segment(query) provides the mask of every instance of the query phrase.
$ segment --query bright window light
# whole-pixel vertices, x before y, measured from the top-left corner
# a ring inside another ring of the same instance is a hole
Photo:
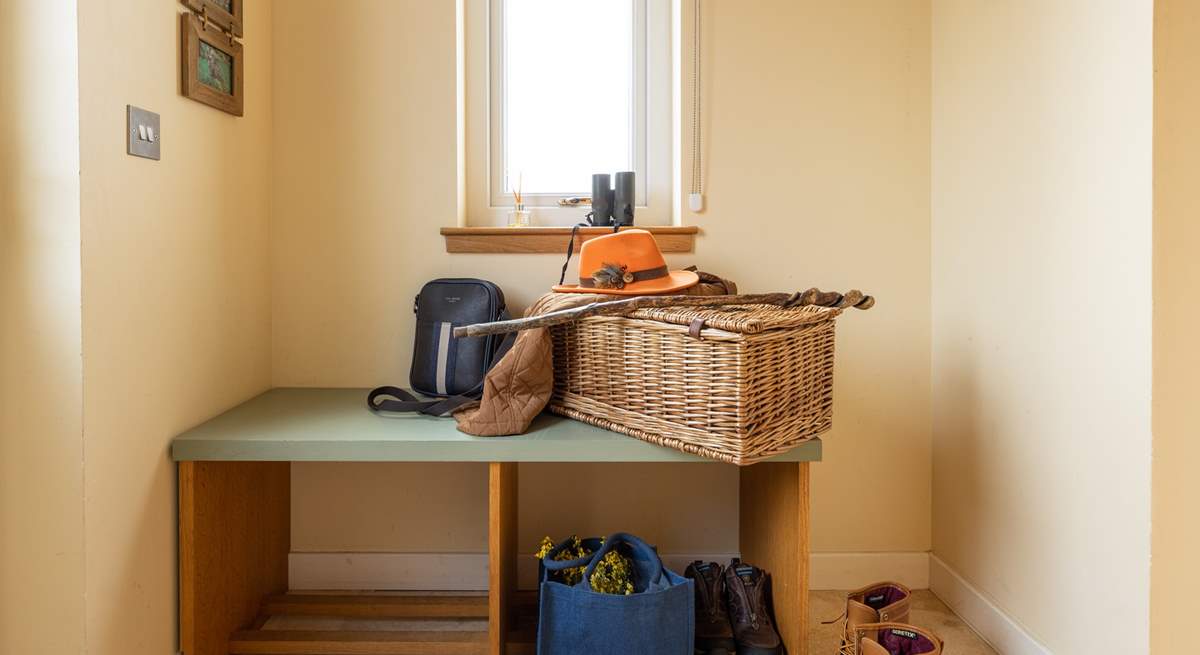
[[[464,185],[467,221],[477,225],[504,225],[516,199],[513,192],[520,186],[523,202],[532,213],[533,225],[574,225],[583,220],[588,205],[559,206],[563,198],[591,196],[592,174],[632,171],[636,174],[636,221],[640,224],[670,224],[672,209],[673,101],[675,53],[672,48],[672,0],[466,0],[464,4]]]
[[[511,193],[520,182],[524,194],[589,195],[591,174],[635,169],[635,92],[638,79],[635,68],[635,0],[503,0],[502,87],[502,186],[504,193]]]

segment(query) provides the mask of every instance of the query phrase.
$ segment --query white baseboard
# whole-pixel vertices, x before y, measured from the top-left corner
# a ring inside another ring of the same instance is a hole
[[[487,590],[487,553],[336,553],[291,553],[289,557],[289,585],[292,590]],[[816,553],[811,556],[810,587],[817,590],[834,589],[854,589],[879,580],[892,580],[916,589],[929,587],[929,561],[927,553]],[[700,560],[727,563],[736,553],[708,553],[704,554],[663,554],[667,567],[681,573],[692,560]],[[518,559],[518,586],[530,590],[536,587],[537,561],[530,556]]]
[[[290,553],[289,558],[289,588],[293,590],[323,590],[482,591],[488,588],[488,559],[486,553],[336,553]],[[693,560],[726,562],[736,554],[669,555],[662,556],[667,567],[680,572]],[[523,589],[535,589],[537,585],[537,560],[531,557],[523,557],[518,560],[518,586]]]
[[[445,590],[486,591],[488,582],[487,568],[488,558],[486,553],[290,553],[289,558],[289,588],[293,590],[380,590],[433,591]]]
[[[880,553],[812,553],[810,559],[810,590],[852,590],[880,581],[898,582],[912,589],[925,589],[929,587],[929,554],[925,552],[884,552]]]
[[[1008,615],[983,593],[972,585],[935,555],[930,555],[929,566],[929,579],[931,591],[983,638],[1001,655],[1051,655],[1050,651],[1040,643],[1022,626]]]

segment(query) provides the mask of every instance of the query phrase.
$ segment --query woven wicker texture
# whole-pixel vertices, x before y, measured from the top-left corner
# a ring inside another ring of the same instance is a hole
[[[835,319],[841,310],[817,307],[740,306],[717,308],[642,309],[628,317],[593,317],[553,328],[555,389],[549,408],[553,412],[651,442],[738,465],[747,465],[777,455],[831,428]],[[689,335],[688,326],[698,319],[705,320],[699,339]]]

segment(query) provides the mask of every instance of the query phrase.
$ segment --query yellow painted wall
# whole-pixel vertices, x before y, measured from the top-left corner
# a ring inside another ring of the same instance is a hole
[[[257,0],[246,4],[246,117],[238,118],[180,96],[178,3],[155,0],[89,0],[79,3],[84,384],[84,427],[86,456],[87,636],[89,655],[164,655],[175,651],[177,639],[176,474],[167,452],[173,435],[267,388],[270,381],[270,308],[268,232],[271,117],[271,1]],[[162,162],[126,156],[123,129],[127,102],[162,113]]]
[[[877,296],[880,303],[867,313],[849,312],[839,322],[834,429],[825,441],[824,462],[813,467],[813,548],[818,551],[927,551],[930,531],[929,341],[930,337],[929,242],[930,5],[924,0],[839,2],[778,0],[749,2],[705,1],[703,19],[706,213],[684,216],[684,223],[702,227],[694,260],[709,269],[731,275],[747,291],[862,288]]]
[[[1148,644],[1150,497],[1152,3],[1070,0],[982,3],[969,0],[934,0],[933,9],[932,259],[933,263],[933,552],[1057,654],[1144,653]]]
[[[670,258],[730,275],[748,290],[862,286],[881,298],[878,308],[840,321],[837,424],[815,473],[814,544],[817,551],[923,551],[934,552],[1057,653],[1183,651],[1196,583],[1194,396],[1200,364],[1189,292],[1200,282],[1195,198],[1200,14],[1184,0],[1158,0],[1153,45],[1149,1],[1097,5],[1076,0],[1010,3],[758,1],[705,3],[706,213],[682,218],[703,228],[696,253]],[[458,215],[453,2],[247,3],[247,117],[237,119],[179,96],[177,8],[149,0],[93,0],[76,2],[9,0],[0,5],[0,56],[34,64],[13,68],[0,104],[0,607],[0,652],[65,653],[88,653],[166,654],[176,649],[175,475],[166,453],[170,436],[272,385],[363,386],[405,379],[412,335],[407,301],[425,279],[450,275],[490,277],[522,307],[554,280],[558,256],[446,256],[437,230]],[[485,547],[483,469],[479,466],[295,465],[294,535],[296,550],[480,551]],[[522,468],[523,543],[543,532],[637,530],[671,553],[736,550],[736,471],[723,465],[527,466]],[[126,102],[163,114],[164,160],[157,163],[125,156],[122,129]],[[1150,567],[1151,381],[1154,389],[1153,571]],[[617,480],[622,488],[609,496],[587,490]],[[1067,591],[1105,588],[1080,603]],[[654,512],[647,495],[671,510]]]
[[[762,0],[704,3],[708,211],[682,221],[703,228],[694,254],[669,257],[671,265],[694,264],[733,277],[748,291],[864,287],[880,297],[877,309],[841,320],[835,428],[826,441],[826,461],[815,467],[814,546],[819,551],[925,551],[930,539],[929,334],[929,5],[923,0],[884,3]],[[455,3],[292,0],[274,12],[274,188],[271,229],[274,385],[365,386],[406,381],[412,336],[411,299],[425,280],[447,276],[487,277],[502,285],[514,306],[523,307],[558,279],[559,255],[447,255],[438,228],[455,224],[457,214]],[[483,551],[484,479],[480,467],[455,467],[295,465],[294,550]],[[544,532],[638,530],[668,552],[728,552],[736,550],[736,471],[730,467],[525,466],[522,470],[522,543],[531,543]],[[668,522],[649,512],[628,514],[638,494],[665,501],[674,515]],[[629,484],[619,503],[582,489],[585,481]],[[401,522],[395,504],[420,504],[424,511]],[[427,504],[402,500],[419,489]],[[345,511],[347,498],[359,498],[350,517]]]
[[[84,652],[83,466],[79,214],[79,122],[75,0],[5,0],[0,3],[0,57],[6,71],[0,92],[0,653],[70,655]]]
[[[1154,405],[1151,633],[1153,653],[1167,655],[1194,649],[1195,590],[1200,587],[1200,521],[1197,517],[1200,483],[1194,467],[1200,460],[1200,408],[1196,401],[1200,383],[1200,342],[1197,338],[1200,313],[1195,301],[1200,284],[1200,194],[1197,183],[1200,172],[1200,4],[1186,0],[1157,0],[1155,4],[1154,251]]]

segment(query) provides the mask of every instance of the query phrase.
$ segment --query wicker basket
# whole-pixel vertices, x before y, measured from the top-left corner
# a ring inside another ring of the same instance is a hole
[[[555,389],[549,407],[552,412],[654,443],[738,465],[747,465],[777,455],[831,428],[835,319],[841,310],[818,307],[785,308],[757,305],[715,308],[677,308],[640,310],[627,317],[592,317],[553,328]],[[700,318],[704,322],[698,338],[691,336],[689,329]]]

